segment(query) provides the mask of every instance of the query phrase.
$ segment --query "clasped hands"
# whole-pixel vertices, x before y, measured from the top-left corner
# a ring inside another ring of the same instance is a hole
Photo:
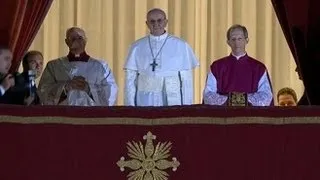
[[[65,86],[65,89],[68,93],[71,90],[80,90],[84,91],[89,94],[90,90],[88,82],[87,82],[83,76],[74,76],[73,79],[68,81]]]

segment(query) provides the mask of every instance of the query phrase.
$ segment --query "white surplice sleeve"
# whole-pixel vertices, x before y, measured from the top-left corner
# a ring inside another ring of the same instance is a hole
[[[186,43],[186,53],[184,53],[188,56],[186,57],[188,60],[190,65],[188,69],[192,69],[195,68],[200,65],[200,64],[195,54],[194,53],[194,52],[190,45]]]
[[[136,101],[137,83],[137,79],[138,75],[137,71],[133,70],[126,69],[125,72],[125,79],[124,100],[124,105],[129,106],[136,106]]]
[[[212,73],[210,70],[207,76],[207,79],[205,88],[203,94],[203,98],[204,104],[215,105],[222,105],[227,102],[228,97],[224,95],[221,95],[217,93],[217,81],[215,77]]]
[[[182,86],[181,85],[182,93],[182,97],[183,105],[191,105],[193,102],[193,71],[191,70],[183,70],[185,71],[180,71],[181,78],[181,82]]]
[[[193,104],[193,95],[194,91],[193,82],[193,69],[199,66],[199,62],[197,58],[189,44],[185,42],[186,51],[187,52],[183,54],[187,57],[184,58],[187,59],[189,64],[188,68],[181,68],[185,70],[178,71],[180,72],[181,80],[182,99],[183,106],[184,105],[189,105]]]
[[[39,83],[38,92],[40,100],[43,105],[56,105],[59,103],[60,97],[64,89],[66,82],[58,82],[55,77],[54,66],[55,65],[51,62],[49,62],[46,67],[42,75]]]
[[[97,98],[94,98],[96,102],[97,101],[99,100],[101,105],[104,106],[112,106],[115,104],[117,97],[118,87],[116,83],[115,79],[111,70],[107,63],[103,61],[100,61],[100,62],[103,66],[102,70],[99,72],[101,73],[98,77],[97,75],[98,78],[96,86],[98,91],[97,92]]]
[[[130,49],[127,57],[126,62],[124,66],[125,76],[124,98],[124,105],[129,106],[136,106],[137,85],[138,72],[138,68],[136,62],[136,49],[135,45],[132,45]]]
[[[260,78],[258,86],[258,91],[254,93],[249,93],[248,96],[248,102],[252,104],[254,106],[268,106],[270,105],[273,98],[273,96],[269,79],[266,70],[261,78]]]

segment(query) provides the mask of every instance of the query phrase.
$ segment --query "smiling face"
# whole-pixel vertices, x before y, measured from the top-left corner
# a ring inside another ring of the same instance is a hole
[[[167,21],[165,13],[162,10],[158,9],[152,9],[154,10],[150,10],[147,15],[147,19],[146,23],[150,31],[150,35],[151,34],[155,36],[159,36],[165,33],[165,29],[167,25],[168,19]]]

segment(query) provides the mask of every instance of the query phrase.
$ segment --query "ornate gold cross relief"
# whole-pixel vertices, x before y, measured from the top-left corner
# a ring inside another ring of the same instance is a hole
[[[148,132],[147,135],[144,135],[143,138],[146,142],[144,146],[140,141],[138,143],[133,141],[127,143],[128,155],[132,159],[125,161],[125,157],[121,157],[117,164],[120,168],[121,171],[124,171],[126,166],[132,170],[127,176],[129,180],[167,180],[169,175],[165,170],[171,167],[173,171],[176,171],[180,164],[180,163],[174,156],[171,161],[167,160],[170,156],[170,151],[172,146],[172,142],[166,142],[162,143],[160,142],[154,147],[153,141],[157,137],[150,132]]]

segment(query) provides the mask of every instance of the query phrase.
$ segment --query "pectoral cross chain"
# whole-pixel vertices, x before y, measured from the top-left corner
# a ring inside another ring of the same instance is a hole
[[[155,56],[152,48],[151,46],[150,37],[149,35],[148,37],[149,43],[149,47],[151,52],[152,58],[153,56],[153,61],[150,65],[152,66],[152,70],[154,73],[156,66],[160,65],[157,63],[156,64],[156,60],[160,53],[161,53],[162,49],[164,46],[166,42],[169,37],[169,35],[168,35],[165,40],[161,47],[160,48],[157,54]]]

